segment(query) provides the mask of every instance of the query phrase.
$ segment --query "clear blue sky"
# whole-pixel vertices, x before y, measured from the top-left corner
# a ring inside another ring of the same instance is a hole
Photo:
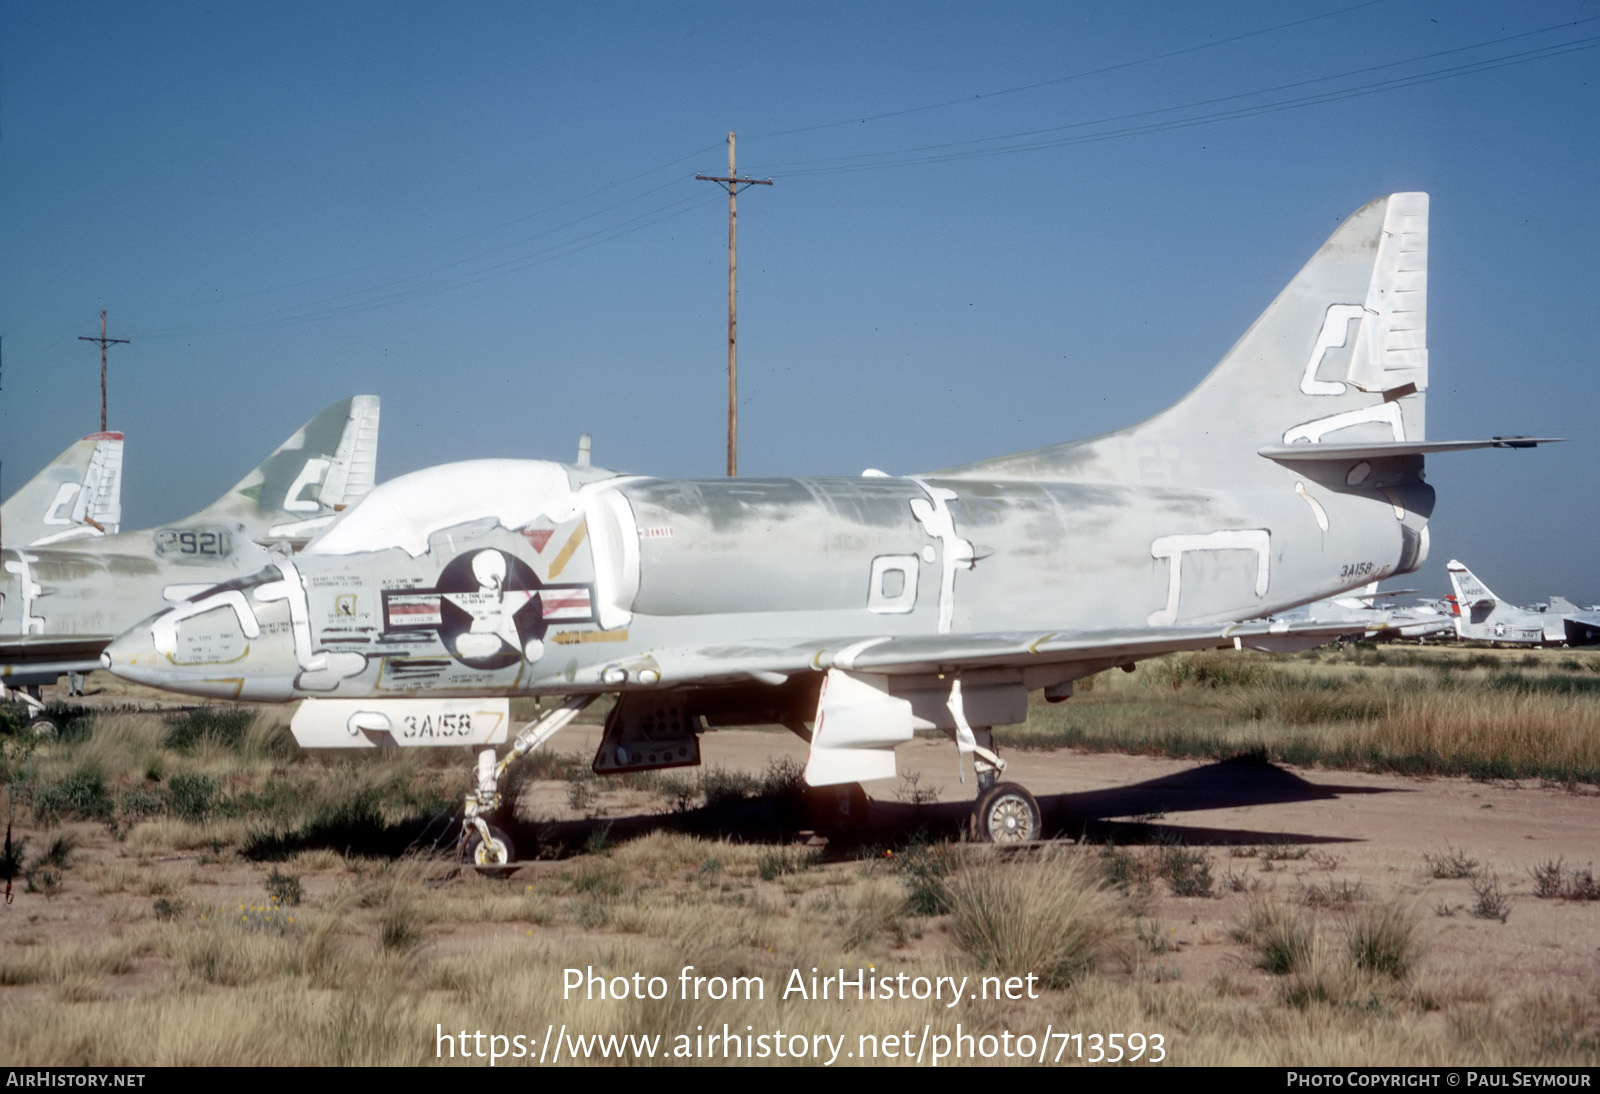
[[[1430,459],[1439,498],[1429,565],[1406,584],[1445,593],[1444,561],[1459,556],[1501,594],[1526,602],[1553,592],[1600,602],[1596,325],[1600,318],[1600,0],[1516,4],[1430,0],[1125,4],[1001,3],[84,3],[16,1],[0,7],[0,487],[8,492],[98,421],[98,348],[83,342],[107,308],[113,338],[110,427],[126,431],[125,526],[174,518],[208,503],[321,406],[352,392],[383,396],[380,479],[443,461],[494,455],[572,460],[579,433],[593,433],[596,463],[640,473],[717,476],[724,464],[726,196],[693,173],[725,173],[727,130],[737,130],[740,172],[776,179],[740,200],[741,472],[748,475],[911,473],[1098,433],[1153,414],[1199,380],[1342,218],[1373,197],[1408,188],[1432,193],[1429,436],[1543,433],[1576,438],[1555,448]]]

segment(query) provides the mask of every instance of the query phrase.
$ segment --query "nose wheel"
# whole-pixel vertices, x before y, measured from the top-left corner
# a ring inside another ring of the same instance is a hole
[[[1015,783],[1003,782],[994,785],[981,793],[975,805],[971,823],[973,839],[1003,846],[1019,845],[1037,841],[1042,836],[1042,818],[1037,802],[1026,789]]]
[[[516,861],[515,847],[503,829],[488,825],[480,820],[468,828],[462,852],[465,861],[477,867],[504,867],[512,865]]]

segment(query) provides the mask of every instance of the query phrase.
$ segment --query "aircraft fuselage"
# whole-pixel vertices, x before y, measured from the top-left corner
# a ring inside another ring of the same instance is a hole
[[[120,639],[109,653],[119,673],[159,686],[204,695],[256,699],[432,693],[472,695],[567,694],[708,681],[708,660],[739,680],[745,663],[760,664],[758,679],[820,669],[819,652],[881,637],[1130,631],[1252,618],[1416,567],[1433,492],[1411,473],[1407,485],[1328,486],[1261,457],[1252,482],[1232,490],[961,478],[739,479],[688,480],[597,476],[592,471],[533,461],[483,461],[437,468],[388,483],[294,559],[209,591]],[[473,493],[493,496],[471,520]],[[1286,536],[1300,544],[1293,553],[1278,546]]]

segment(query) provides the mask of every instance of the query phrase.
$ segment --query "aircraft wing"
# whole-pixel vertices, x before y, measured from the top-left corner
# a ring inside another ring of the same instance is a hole
[[[67,672],[87,673],[102,668],[100,656],[116,635],[30,635],[26,636],[10,636],[0,643],[0,678],[12,685],[51,683]]]
[[[1279,620],[1199,626],[1072,632],[1039,632],[842,639],[833,643],[738,644],[659,653],[655,656],[663,681],[708,684],[754,679],[775,683],[793,673],[832,669],[889,675],[935,675],[990,668],[1019,668],[1076,662],[1106,662],[1108,667],[1173,652],[1234,646],[1282,652],[1310,648],[1351,632],[1349,622]]]

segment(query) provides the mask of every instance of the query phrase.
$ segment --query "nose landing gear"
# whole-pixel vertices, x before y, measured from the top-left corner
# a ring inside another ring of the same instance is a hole
[[[516,861],[515,846],[502,828],[489,825],[487,818],[503,806],[499,787],[501,778],[513,763],[545,743],[596,699],[592,694],[570,697],[562,706],[546,712],[519,733],[505,757],[497,762],[493,747],[484,748],[478,756],[476,789],[467,795],[464,807],[464,819],[458,847],[462,861],[477,867],[493,870],[514,865]]]
[[[485,824],[480,817],[466,830],[462,858],[476,867],[503,867],[512,865],[516,860],[515,848],[509,837],[499,828]]]

